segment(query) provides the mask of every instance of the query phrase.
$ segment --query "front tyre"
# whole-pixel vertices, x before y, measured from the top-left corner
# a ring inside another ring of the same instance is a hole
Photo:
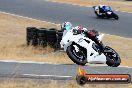
[[[67,54],[71,60],[75,63],[79,65],[85,65],[87,63],[87,59],[85,53],[83,52],[87,52],[83,50],[82,47],[75,45],[76,46],[78,47],[79,51],[78,52],[75,50],[74,44],[73,44],[69,46],[66,51],[67,53]]]
[[[108,46],[106,46],[105,49],[104,53],[106,57],[107,61],[106,62],[107,65],[113,67],[118,67],[120,65],[121,61],[120,57],[116,51],[110,47]]]
[[[117,14],[114,13],[112,14],[114,19],[118,20],[119,18]]]

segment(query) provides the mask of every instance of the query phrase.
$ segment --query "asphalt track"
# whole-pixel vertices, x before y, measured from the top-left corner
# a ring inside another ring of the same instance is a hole
[[[17,78],[22,78],[39,79],[52,79],[57,80],[55,79],[64,80],[71,80],[75,78],[78,72],[78,67],[80,66],[73,64],[56,64],[40,63],[28,63],[12,62],[2,62],[1,60],[0,65],[0,77]],[[122,67],[116,67],[100,66],[86,66],[82,67],[85,68],[88,75],[89,74],[130,74],[132,77],[132,68]]]
[[[120,17],[119,21],[108,19],[98,19],[95,15],[92,8],[86,7],[75,6],[71,5],[55,3],[50,2],[43,0],[0,0],[0,11],[8,12],[9,13],[16,14],[20,15],[37,19],[42,20],[44,20],[57,23],[61,23],[65,21],[69,21],[73,23],[75,25],[81,25],[90,29],[93,28],[101,32],[103,32],[109,34],[118,35],[120,36],[132,38],[132,13],[116,12],[119,16]]]

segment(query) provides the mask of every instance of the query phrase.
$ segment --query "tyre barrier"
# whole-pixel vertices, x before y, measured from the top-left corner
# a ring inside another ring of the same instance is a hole
[[[60,42],[62,38],[63,32],[63,31],[55,29],[55,28],[48,29],[46,28],[41,28],[31,27],[27,27],[26,30],[27,35],[26,36],[27,45],[40,46],[44,47],[48,45],[56,49],[59,49],[60,47]]]
[[[37,29],[34,27],[27,27],[27,33],[26,31],[27,35],[26,37],[27,43],[27,45],[31,45],[30,44],[34,46],[36,46],[38,44],[37,39]]]
[[[60,43],[62,39],[63,33],[63,32],[64,31],[61,30],[57,31],[57,39],[56,44],[56,48],[59,49],[61,48]]]
[[[56,31],[54,30],[47,30],[46,32],[47,40],[47,44],[54,47],[55,44],[57,40]]]
[[[38,45],[45,47],[47,44],[46,45],[47,41],[46,32],[46,28],[41,28],[37,30],[37,33],[38,37],[37,35]]]

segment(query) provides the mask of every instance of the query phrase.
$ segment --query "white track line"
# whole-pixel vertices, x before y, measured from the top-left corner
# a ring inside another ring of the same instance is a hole
[[[42,75],[30,74],[23,74],[21,75],[25,76],[38,77],[51,77],[64,78],[72,78],[72,76],[66,76],[54,75]]]
[[[118,66],[120,67],[131,68],[132,68],[132,67],[126,66]]]
[[[38,21],[45,22],[56,25],[60,25],[58,24],[46,21],[36,19],[24,16],[18,15],[19,14],[14,14],[6,12],[0,11],[0,13],[1,13],[14,16],[27,19]]]
[[[5,62],[9,63],[7,62],[11,63],[15,63],[28,64],[49,64],[58,65],[62,65],[60,64],[48,62],[42,62],[30,61],[23,61],[11,60],[0,60],[0,62]]]
[[[118,10],[114,10],[116,11],[126,13],[130,13],[131,15],[132,12],[122,11]]]
[[[108,33],[103,33],[104,35],[105,37],[105,35],[116,36],[120,38],[131,39],[132,39],[132,38],[123,37],[115,35],[107,34]]]

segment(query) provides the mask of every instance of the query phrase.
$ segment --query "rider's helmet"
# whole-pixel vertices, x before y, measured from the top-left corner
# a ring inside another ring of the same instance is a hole
[[[72,24],[69,22],[66,22],[62,23],[61,27],[62,31],[67,30],[67,31],[71,29],[72,29]]]

